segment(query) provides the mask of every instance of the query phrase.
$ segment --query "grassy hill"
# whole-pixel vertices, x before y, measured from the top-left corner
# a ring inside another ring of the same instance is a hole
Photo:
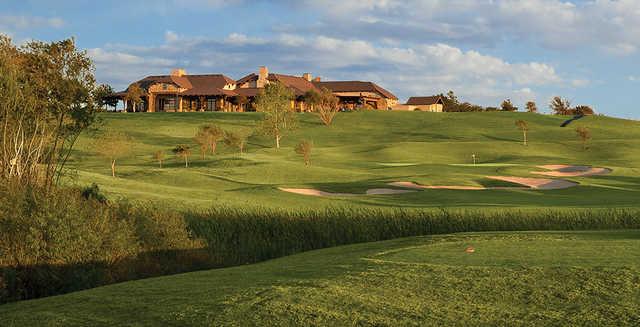
[[[312,114],[300,114],[300,128],[283,139],[283,148],[276,150],[270,138],[256,134],[250,138],[246,154],[240,156],[220,143],[218,154],[201,159],[192,138],[200,125],[207,123],[217,124],[226,129],[247,131],[254,130],[261,116],[257,113],[166,113],[104,114],[101,130],[112,129],[126,132],[133,139],[132,156],[118,161],[118,178],[111,178],[108,161],[96,156],[93,139],[96,134],[87,133],[80,140],[69,165],[79,173],[72,182],[83,186],[95,182],[112,197],[124,196],[130,199],[156,200],[187,208],[203,208],[223,205],[249,207],[257,206],[280,208],[317,208],[329,206],[406,207],[420,208],[425,207],[636,207],[640,181],[640,122],[596,116],[581,119],[564,128],[558,127],[566,117],[521,113],[433,113],[411,112],[355,112],[339,114],[333,126],[326,127]],[[568,178],[581,184],[571,189],[542,191],[530,190],[427,190],[408,194],[325,198],[314,197],[283,192],[277,187],[312,187],[325,191],[364,193],[368,188],[388,187],[387,182],[410,181],[426,185],[456,185],[477,186],[506,185],[487,179],[487,175],[505,175],[527,177],[541,177],[529,173],[539,164],[565,164],[590,165],[614,169],[611,175]],[[306,167],[292,148],[302,139],[314,141],[312,167]],[[190,144],[194,146],[191,168],[185,168],[181,159],[174,158],[170,151],[177,144]],[[575,132],[577,126],[589,126],[593,136],[589,150],[583,151]],[[529,122],[529,146],[521,145],[521,133],[513,123],[520,118]],[[151,157],[156,150],[166,151],[168,158],[165,168],[159,169]],[[472,165],[472,153],[478,157],[478,165]]]
[[[91,326],[112,325],[161,326],[250,326],[324,325],[329,326],[374,325],[381,326],[416,325],[554,325],[637,326],[640,322],[640,251],[640,231],[548,232],[475,233],[398,239],[389,241],[345,246],[309,252],[256,264],[128,282],[60,296],[0,305],[0,326]],[[467,246],[474,247],[475,253],[465,253]]]

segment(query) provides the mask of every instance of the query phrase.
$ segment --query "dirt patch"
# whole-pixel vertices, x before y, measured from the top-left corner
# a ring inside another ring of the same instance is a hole
[[[329,197],[361,196],[362,195],[387,195],[408,193],[416,191],[408,190],[392,189],[384,188],[380,188],[368,189],[365,194],[349,193],[337,193],[327,192],[315,189],[305,188],[279,188],[279,190],[286,192],[304,195],[314,196]]]
[[[487,178],[519,184],[523,185],[529,188],[536,189],[546,190],[559,189],[563,189],[573,187],[578,185],[578,183],[566,180],[560,179],[533,178],[507,176],[486,176]]]
[[[611,173],[613,171],[611,169],[598,167],[584,166],[560,165],[545,165],[537,167],[549,170],[550,171],[534,171],[530,173],[548,176],[559,177],[576,177],[583,176],[602,175]]]

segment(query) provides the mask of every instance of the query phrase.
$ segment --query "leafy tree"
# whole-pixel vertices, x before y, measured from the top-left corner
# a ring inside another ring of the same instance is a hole
[[[295,148],[295,152],[298,154],[303,156],[303,159],[306,167],[311,165],[311,155],[313,146],[313,142],[306,140],[302,140]]]
[[[518,109],[517,107],[513,105],[510,99],[505,99],[501,104],[501,110],[503,111],[507,111],[511,112],[519,110]]]
[[[199,146],[200,148],[201,159],[204,160],[205,158],[206,153],[210,146],[209,141],[209,136],[206,130],[205,130],[201,127],[197,132],[193,139]]]
[[[532,101],[528,101],[527,103],[526,101],[526,108],[527,112],[533,113],[537,113],[538,109],[536,103]]]
[[[224,139],[224,131],[219,126],[210,124],[208,125],[201,126],[201,130],[205,133],[208,146],[212,154],[215,154],[218,142]]]
[[[189,146],[185,145],[178,145],[171,151],[179,157],[182,157],[185,161],[185,167],[188,168],[189,160],[189,158],[191,154],[191,150]]]
[[[526,121],[522,120],[517,120],[515,123],[515,124],[523,133],[523,143],[526,147],[527,143],[527,133],[529,129],[528,127],[528,123]]]
[[[332,121],[333,121],[339,110],[339,101],[337,97],[327,88],[323,87],[319,92],[312,90],[308,91],[305,95],[305,102],[312,105],[315,111],[323,123],[327,126],[331,125]]]
[[[574,111],[576,115],[592,115],[595,113],[593,109],[589,106],[585,105],[578,105],[572,110]]]
[[[566,99],[564,99],[558,96],[555,96],[551,101],[549,105],[550,109],[557,115],[566,115],[570,114],[570,110],[571,106],[570,101]]]
[[[159,168],[162,168],[162,164],[165,159],[165,152],[161,150],[157,150],[159,151],[154,152],[153,157],[159,164]]]
[[[95,151],[102,157],[109,159],[111,167],[112,177],[116,177],[115,173],[116,171],[116,160],[120,159],[131,152],[131,145],[129,137],[124,133],[112,130],[108,130],[101,135],[94,143]]]
[[[79,135],[95,122],[97,113],[94,97],[95,82],[93,63],[84,51],[77,50],[73,39],[47,43],[36,41],[30,41],[20,47],[14,45],[9,37],[0,35],[0,119],[2,123],[0,127],[0,178],[4,180],[15,180],[22,185],[35,185],[44,186],[45,191],[50,190],[52,185],[58,181]]]
[[[115,107],[118,102],[117,98],[113,97],[114,91],[112,87],[106,84],[100,84],[94,91],[94,98],[96,103],[96,107],[104,110],[106,106]]]
[[[248,135],[241,132],[235,131],[226,131],[224,134],[224,142],[227,146],[238,150],[241,155],[244,153],[244,149],[247,141]]]
[[[131,103],[132,103],[132,109],[135,113],[137,111],[137,107],[141,102],[142,104],[142,97],[144,94],[144,90],[142,90],[138,84],[133,84],[131,85],[130,85],[125,96],[125,100]]]
[[[322,102],[322,98],[321,93],[313,89],[306,92],[305,93],[303,97],[306,104],[311,106],[314,108],[311,110],[315,111],[317,110],[317,106]]]
[[[293,98],[293,94],[289,89],[279,82],[266,84],[264,91],[257,97],[256,104],[257,110],[264,113],[264,117],[260,129],[266,135],[274,137],[276,145],[276,148],[280,148],[280,142],[283,136],[288,132],[296,128],[297,122],[295,113],[290,108],[290,104]]]
[[[580,126],[576,128],[577,137],[578,136],[582,142],[583,147],[583,151],[588,149],[587,143],[591,138],[591,133],[588,127]]]

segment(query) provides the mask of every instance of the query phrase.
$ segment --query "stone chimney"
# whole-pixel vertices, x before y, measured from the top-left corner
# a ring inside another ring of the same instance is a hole
[[[312,75],[309,73],[305,73],[301,76],[305,79],[310,82],[312,81]]]
[[[266,85],[268,76],[269,75],[268,68],[265,66],[261,66],[259,69],[258,79],[257,82],[257,86],[258,88],[262,88]]]
[[[313,80],[313,82],[320,82],[321,80],[322,79],[318,76],[319,77],[315,77]]]
[[[178,77],[182,77],[182,76],[186,75],[186,71],[185,70],[181,68],[179,68],[172,70],[171,75],[172,76]]]

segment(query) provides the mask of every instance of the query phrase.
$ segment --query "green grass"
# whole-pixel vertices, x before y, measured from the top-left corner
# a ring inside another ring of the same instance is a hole
[[[345,246],[309,252],[256,264],[128,282],[60,296],[0,305],[0,326],[91,326],[110,325],[163,326],[251,326],[323,325],[332,326],[371,325],[382,326],[415,325],[564,325],[631,326],[640,324],[640,251],[640,231],[471,233],[409,238]],[[475,254],[464,253],[466,246],[474,246]]]
[[[427,113],[405,112],[355,112],[338,114],[333,126],[326,127],[312,114],[300,114],[300,128],[283,139],[283,148],[276,150],[271,139],[257,134],[250,138],[246,154],[241,156],[219,144],[219,154],[200,160],[198,150],[194,151],[192,167],[185,169],[181,160],[173,157],[169,150],[179,143],[193,144],[192,138],[200,124],[215,123],[226,129],[254,129],[261,116],[257,113],[168,113],[104,114],[101,129],[111,128],[127,132],[133,139],[132,156],[118,161],[118,178],[111,178],[108,161],[96,156],[92,148],[92,134],[83,135],[69,164],[78,173],[73,182],[82,185],[96,182],[113,198],[121,196],[136,200],[156,200],[186,208],[204,208],[222,205],[242,207],[254,206],[278,208],[321,208],[329,206],[368,207],[480,207],[491,206],[514,207],[636,207],[640,189],[640,155],[640,122],[597,116],[587,117],[565,128],[558,127],[565,117],[520,113]],[[569,178],[582,184],[572,189],[548,191],[471,191],[429,190],[409,194],[326,199],[282,192],[277,187],[314,187],[333,192],[361,192],[394,181],[412,181],[428,185],[487,185],[486,175],[508,175],[538,177],[529,173],[541,164],[566,164],[591,165],[613,168],[612,175]],[[306,167],[292,148],[302,139],[313,140],[312,167]],[[588,151],[583,151],[575,132],[577,125],[587,126],[592,130],[593,138]],[[518,119],[526,120],[530,127],[530,146],[523,146],[520,141],[521,133],[513,124]],[[164,168],[160,170],[150,156],[157,150],[165,150],[169,157]],[[472,165],[471,154],[478,156],[478,165]]]

